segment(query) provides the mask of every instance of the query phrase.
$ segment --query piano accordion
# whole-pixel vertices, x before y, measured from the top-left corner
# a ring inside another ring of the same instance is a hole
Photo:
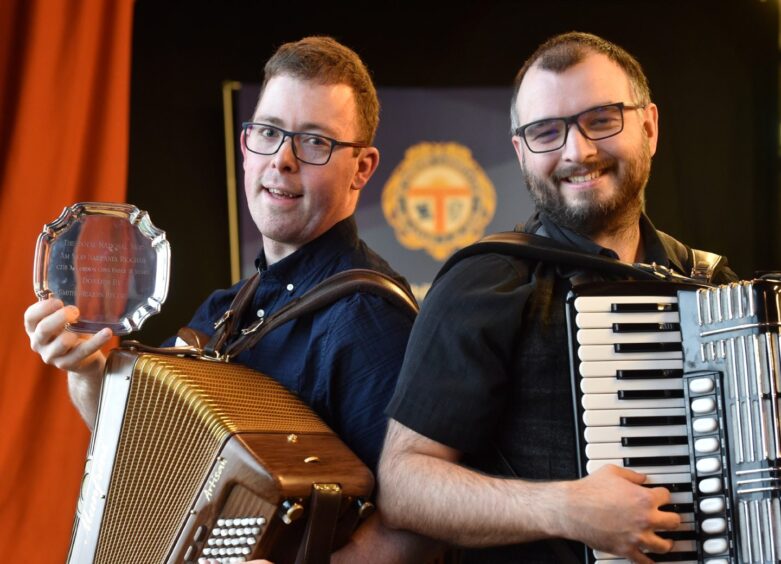
[[[336,547],[347,540],[360,519],[369,513],[372,504],[366,501],[375,484],[371,472],[307,406],[273,379],[240,365],[118,349],[109,356],[101,392],[98,418],[89,448],[68,560],[72,563],[183,562],[239,562],[261,557],[277,562],[328,561],[332,538]],[[321,554],[298,554],[303,537],[312,542],[308,549]]]
[[[781,383],[781,346],[779,342],[781,282],[757,280],[714,287],[665,282],[621,282],[576,286],[568,297],[567,312],[580,471],[582,476],[610,463],[647,474],[649,485],[663,485],[671,491],[671,505],[664,509],[680,513],[683,523],[678,530],[659,534],[675,541],[671,553],[651,556],[656,562],[725,564],[781,562],[781,463],[781,424],[779,398]],[[617,564],[625,561],[612,555],[588,549],[587,560],[592,563]]]

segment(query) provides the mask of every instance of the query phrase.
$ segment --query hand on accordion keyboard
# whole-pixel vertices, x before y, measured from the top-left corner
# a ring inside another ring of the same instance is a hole
[[[653,564],[652,560],[646,556],[645,552],[665,553],[671,550],[673,541],[659,537],[656,532],[676,529],[681,521],[678,514],[658,509],[670,501],[670,492],[662,487],[649,488],[641,485],[645,480],[645,476],[630,470],[607,464],[595,473],[572,483],[566,517],[569,536],[587,544],[592,548],[630,559],[640,564]]]

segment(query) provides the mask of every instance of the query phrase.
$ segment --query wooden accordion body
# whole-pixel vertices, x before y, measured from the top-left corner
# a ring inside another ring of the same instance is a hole
[[[89,449],[68,561],[72,563],[198,562],[205,558],[232,563],[262,557],[280,563],[295,561],[302,536],[312,528],[313,491],[337,493],[337,516],[326,536],[336,547],[348,538],[365,509],[374,484],[372,473],[307,406],[273,379],[241,365],[119,349],[110,354],[101,392],[98,418]]]

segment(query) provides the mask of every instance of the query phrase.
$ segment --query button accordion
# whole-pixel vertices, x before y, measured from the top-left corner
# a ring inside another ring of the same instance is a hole
[[[678,530],[659,534],[674,541],[671,553],[651,556],[656,562],[701,562],[707,564],[767,563],[781,561],[781,464],[781,424],[779,396],[781,385],[781,346],[779,342],[781,282],[771,280],[757,280],[714,287],[672,282],[621,282],[576,286],[568,298],[567,313],[581,476],[609,463],[647,474],[650,486],[662,485],[671,491],[671,505],[663,509],[680,513],[683,523]],[[610,554],[587,550],[587,561],[614,564],[625,562]]]
[[[109,357],[101,391],[99,413],[89,449],[68,562],[77,563],[238,562],[260,557],[279,562],[328,562],[331,546],[343,543],[372,505],[366,501],[374,485],[372,473],[306,405],[270,377],[236,364],[116,349]]]

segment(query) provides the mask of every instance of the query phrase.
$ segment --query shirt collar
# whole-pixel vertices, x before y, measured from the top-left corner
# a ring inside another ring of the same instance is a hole
[[[570,246],[587,253],[609,257],[618,260],[618,254],[611,249],[602,246],[585,236],[566,227],[559,225],[542,212],[537,212],[527,223],[526,231],[550,237],[556,241]],[[668,255],[655,227],[645,213],[641,213],[639,224],[643,244],[644,262],[649,264],[653,263],[667,267],[676,267],[681,272],[685,272],[677,257],[673,254]]]
[[[355,248],[358,243],[357,226],[353,215],[337,223],[327,231],[315,239],[307,243],[290,255],[269,266],[266,262],[264,251],[261,249],[255,261],[255,266],[265,279],[274,278],[284,282],[292,282],[294,277],[296,285],[318,275],[322,269],[327,267],[347,248]]]

